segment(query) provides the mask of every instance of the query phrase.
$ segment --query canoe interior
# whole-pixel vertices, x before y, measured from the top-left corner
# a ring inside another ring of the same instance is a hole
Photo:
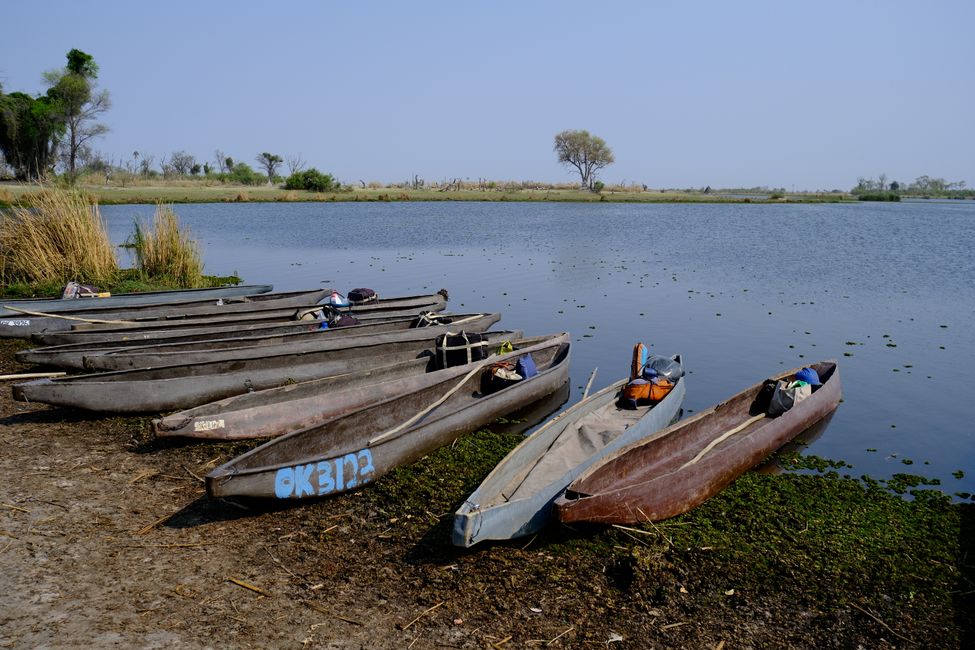
[[[622,489],[628,485],[637,485],[676,471],[693,458],[713,440],[724,432],[732,430],[750,418],[749,409],[763,384],[759,383],[708,410],[680,423],[649,440],[622,451],[573,483],[565,496],[570,500]],[[738,445],[747,444],[750,438],[760,437],[763,429],[776,424],[778,418],[764,418],[718,444],[708,453],[716,456]],[[823,385],[819,390],[825,389],[836,370],[835,362],[822,362],[809,366],[817,370]],[[776,379],[788,377],[794,370],[777,375]],[[676,435],[667,435],[671,429]]]
[[[314,461],[325,451],[333,455],[359,450],[374,436],[393,429],[438,401],[450,390],[457,388],[448,399],[417,423],[401,431],[397,436],[408,436],[411,431],[503,391],[517,390],[519,385],[515,384],[496,393],[486,394],[480,390],[484,367],[480,365],[472,375],[465,365],[455,369],[429,374],[422,378],[409,378],[375,385],[376,401],[367,408],[329,420],[319,425],[288,434],[241,456],[219,469],[225,474],[244,474],[250,471],[265,472],[281,467]],[[566,336],[560,336],[552,345],[537,345],[530,353],[540,374],[557,366],[568,358],[569,344]],[[518,357],[520,347],[508,357]],[[337,394],[334,399],[341,400],[342,396]]]
[[[604,390],[605,394],[596,407],[577,418],[570,418],[543,452],[536,458],[520,466],[503,485],[497,486],[496,490],[481,506],[488,507],[519,499],[530,498],[543,488],[595,455],[618,438],[628,429],[638,424],[656,405],[639,406],[634,410],[620,408],[617,403],[621,391],[628,380],[623,380]],[[674,391],[678,390],[677,385],[684,381],[683,377],[676,381]]]

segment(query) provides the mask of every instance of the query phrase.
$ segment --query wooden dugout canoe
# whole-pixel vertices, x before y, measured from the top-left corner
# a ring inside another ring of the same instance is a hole
[[[206,404],[153,420],[153,431],[157,437],[188,437],[216,440],[233,440],[275,437],[318,424],[333,417],[370,405],[376,401],[376,395],[370,385],[401,377],[421,375],[428,371],[425,365],[417,365],[416,360],[405,363],[396,375],[387,367],[373,371],[358,372],[356,377],[341,376],[321,379],[248,393]],[[511,341],[516,347],[525,348],[548,340],[550,336],[532,339],[522,339]],[[361,390],[343,393],[342,400],[335,397],[335,391],[363,386]]]
[[[31,401],[101,412],[122,413],[142,413],[184,409],[247,392],[389,365],[422,357],[433,359],[435,343],[432,335],[391,342],[385,339],[388,335],[355,337],[355,345],[330,350],[269,356],[261,355],[239,360],[97,373],[31,381],[13,385],[13,397],[19,401]],[[522,338],[522,332],[498,331],[484,334],[490,344],[513,338]]]
[[[374,338],[389,343],[400,341],[429,340],[438,335],[451,331],[485,332],[502,317],[499,313],[489,314],[471,314],[457,324],[440,324],[425,327],[343,337],[331,337],[321,331],[260,338],[222,339],[202,343],[167,344],[107,352],[103,354],[84,355],[83,360],[84,367],[89,370],[108,371],[144,368],[157,368],[209,362],[229,361],[264,356],[334,350],[333,357],[340,350],[345,351]]]
[[[554,392],[567,381],[570,345],[566,334],[492,360],[513,360],[525,354],[531,354],[539,373],[491,394],[480,393],[481,377],[492,359],[421,376],[381,383],[370,388],[374,397],[372,404],[307,428],[277,438],[211,471],[206,477],[207,492],[210,497],[239,496],[296,499],[333,495],[361,487],[374,481],[396,467],[408,464],[465,434]],[[333,396],[334,400],[360,399],[347,390]]]
[[[0,319],[0,337],[30,338],[34,334],[52,331],[67,331],[75,327],[94,326],[82,320],[135,322],[150,321],[155,322],[175,319],[200,318],[210,316],[235,316],[272,309],[292,309],[307,304],[314,305],[328,296],[332,290],[321,289],[305,291],[268,293],[167,304],[147,304],[105,309],[94,308],[74,311],[56,316],[21,315],[17,319],[9,318]]]
[[[289,325],[295,325],[300,322],[313,322],[315,317],[309,313],[317,310],[320,305],[307,305],[301,307],[253,312],[234,317],[213,317],[198,319],[141,322],[133,325],[103,325],[65,331],[35,333],[30,337],[35,343],[46,346],[79,343],[93,344],[110,341],[152,341],[188,335],[231,333]],[[353,315],[364,324],[396,318],[411,317],[421,313],[439,313],[447,306],[444,300],[432,296],[418,307],[412,305],[413,301],[401,306],[385,305],[383,309],[363,312],[356,311]]]
[[[751,418],[749,411],[763,384],[756,384],[725,401],[621,450],[591,468],[573,482],[556,502],[556,514],[563,523],[588,522],[608,524],[626,524],[666,519],[688,511],[717,493],[741,474],[759,463],[794,437],[835,410],[841,398],[840,379],[836,360],[828,360],[810,366],[818,372],[822,386],[810,396],[776,418]],[[776,379],[783,379],[796,374],[798,368],[777,375]]]
[[[579,402],[544,424],[505,457],[455,512],[452,539],[455,545],[466,547],[487,540],[506,540],[539,532],[551,518],[554,501],[573,480],[600,459],[670,424],[678,414],[686,392],[686,377],[681,377],[676,381],[673,389],[659,402],[651,406],[641,406],[634,410],[621,409],[616,404],[629,378],[624,378]],[[683,363],[678,354],[673,360]]]
[[[15,356],[18,361],[73,370],[85,370],[84,357],[115,353],[138,353],[152,351],[167,351],[161,344],[197,344],[203,350],[211,341],[215,349],[269,344],[274,336],[278,342],[290,341],[299,342],[303,339],[295,335],[303,334],[307,338],[330,341],[345,337],[368,335],[419,328],[420,324],[432,320],[429,315],[425,317],[416,316],[384,317],[364,320],[362,324],[338,328],[321,329],[322,321],[295,321],[284,324],[267,325],[258,329],[220,330],[214,333],[188,335],[170,334],[168,338],[143,340],[133,339],[110,340],[97,343],[73,343],[18,351]],[[500,313],[493,320],[486,314],[462,314],[458,315],[438,315],[431,317],[436,323],[476,331],[484,331],[500,319]]]
[[[215,310],[208,312],[188,314],[170,314],[165,316],[144,318],[130,324],[109,325],[90,323],[77,323],[72,326],[73,330],[137,329],[143,327],[168,327],[179,321],[191,322],[196,321],[201,324],[234,323],[247,320],[288,319],[296,319],[306,312],[320,307],[321,297],[314,300],[286,305],[291,308],[270,308],[265,305],[255,305],[227,311]],[[428,295],[410,296],[382,299],[363,305],[357,305],[349,312],[355,315],[384,315],[409,313],[414,314],[421,310],[432,311],[441,311],[447,303],[442,293]]]
[[[162,304],[171,305],[177,303],[201,300],[211,300],[266,293],[273,289],[273,285],[236,285],[232,286],[179,290],[152,291],[116,294],[103,298],[78,298],[68,299],[56,298],[0,299],[0,304],[27,310],[48,313],[69,313],[75,311],[128,307],[137,305]],[[0,307],[0,317],[19,317],[20,313]]]

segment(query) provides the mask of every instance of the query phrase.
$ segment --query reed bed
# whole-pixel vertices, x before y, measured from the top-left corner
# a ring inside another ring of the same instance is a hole
[[[198,243],[191,235],[188,229],[182,228],[172,206],[158,204],[151,224],[136,222],[133,242],[137,263],[145,276],[162,280],[175,286],[186,287],[199,287],[204,285],[203,266]]]
[[[118,270],[118,262],[104,222],[101,217],[97,203],[91,195],[81,191],[50,188],[24,195],[21,204],[0,215],[0,282],[4,285],[15,282],[42,284],[63,284],[71,280],[96,284],[110,281]]]

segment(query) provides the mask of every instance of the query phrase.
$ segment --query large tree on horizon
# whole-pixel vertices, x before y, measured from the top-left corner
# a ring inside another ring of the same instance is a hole
[[[582,187],[592,190],[597,171],[614,162],[615,158],[611,150],[602,138],[592,135],[587,130],[566,130],[557,134],[554,139],[554,150],[557,154],[559,162],[567,166],[574,167],[580,175]]]
[[[66,130],[66,149],[64,155],[67,171],[70,177],[74,179],[79,153],[89,140],[105,134],[109,130],[107,126],[96,121],[98,117],[111,107],[110,95],[107,90],[96,90],[98,67],[92,56],[78,49],[72,49],[66,54],[67,62],[66,68],[46,72],[43,77],[49,86],[48,95],[56,102]]]

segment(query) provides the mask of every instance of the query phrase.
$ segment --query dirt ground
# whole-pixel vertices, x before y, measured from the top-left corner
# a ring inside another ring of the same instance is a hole
[[[678,567],[653,554],[638,534],[617,535],[613,554],[591,550],[591,534],[558,533],[463,551],[449,546],[452,505],[463,493],[445,483],[451,494],[441,501],[434,485],[427,505],[396,498],[395,487],[378,485],[354,494],[282,508],[272,504],[207,500],[200,477],[235,451],[228,446],[159,443],[149,439],[144,418],[102,418],[12,400],[5,384],[0,393],[0,648],[71,647],[560,648],[926,647],[931,638],[957,638],[944,621],[893,620],[856,606],[829,606],[803,596],[801,584],[734,594],[735,577],[708,565],[708,549],[687,549],[688,564]],[[0,372],[22,371],[9,346],[0,348]]]

